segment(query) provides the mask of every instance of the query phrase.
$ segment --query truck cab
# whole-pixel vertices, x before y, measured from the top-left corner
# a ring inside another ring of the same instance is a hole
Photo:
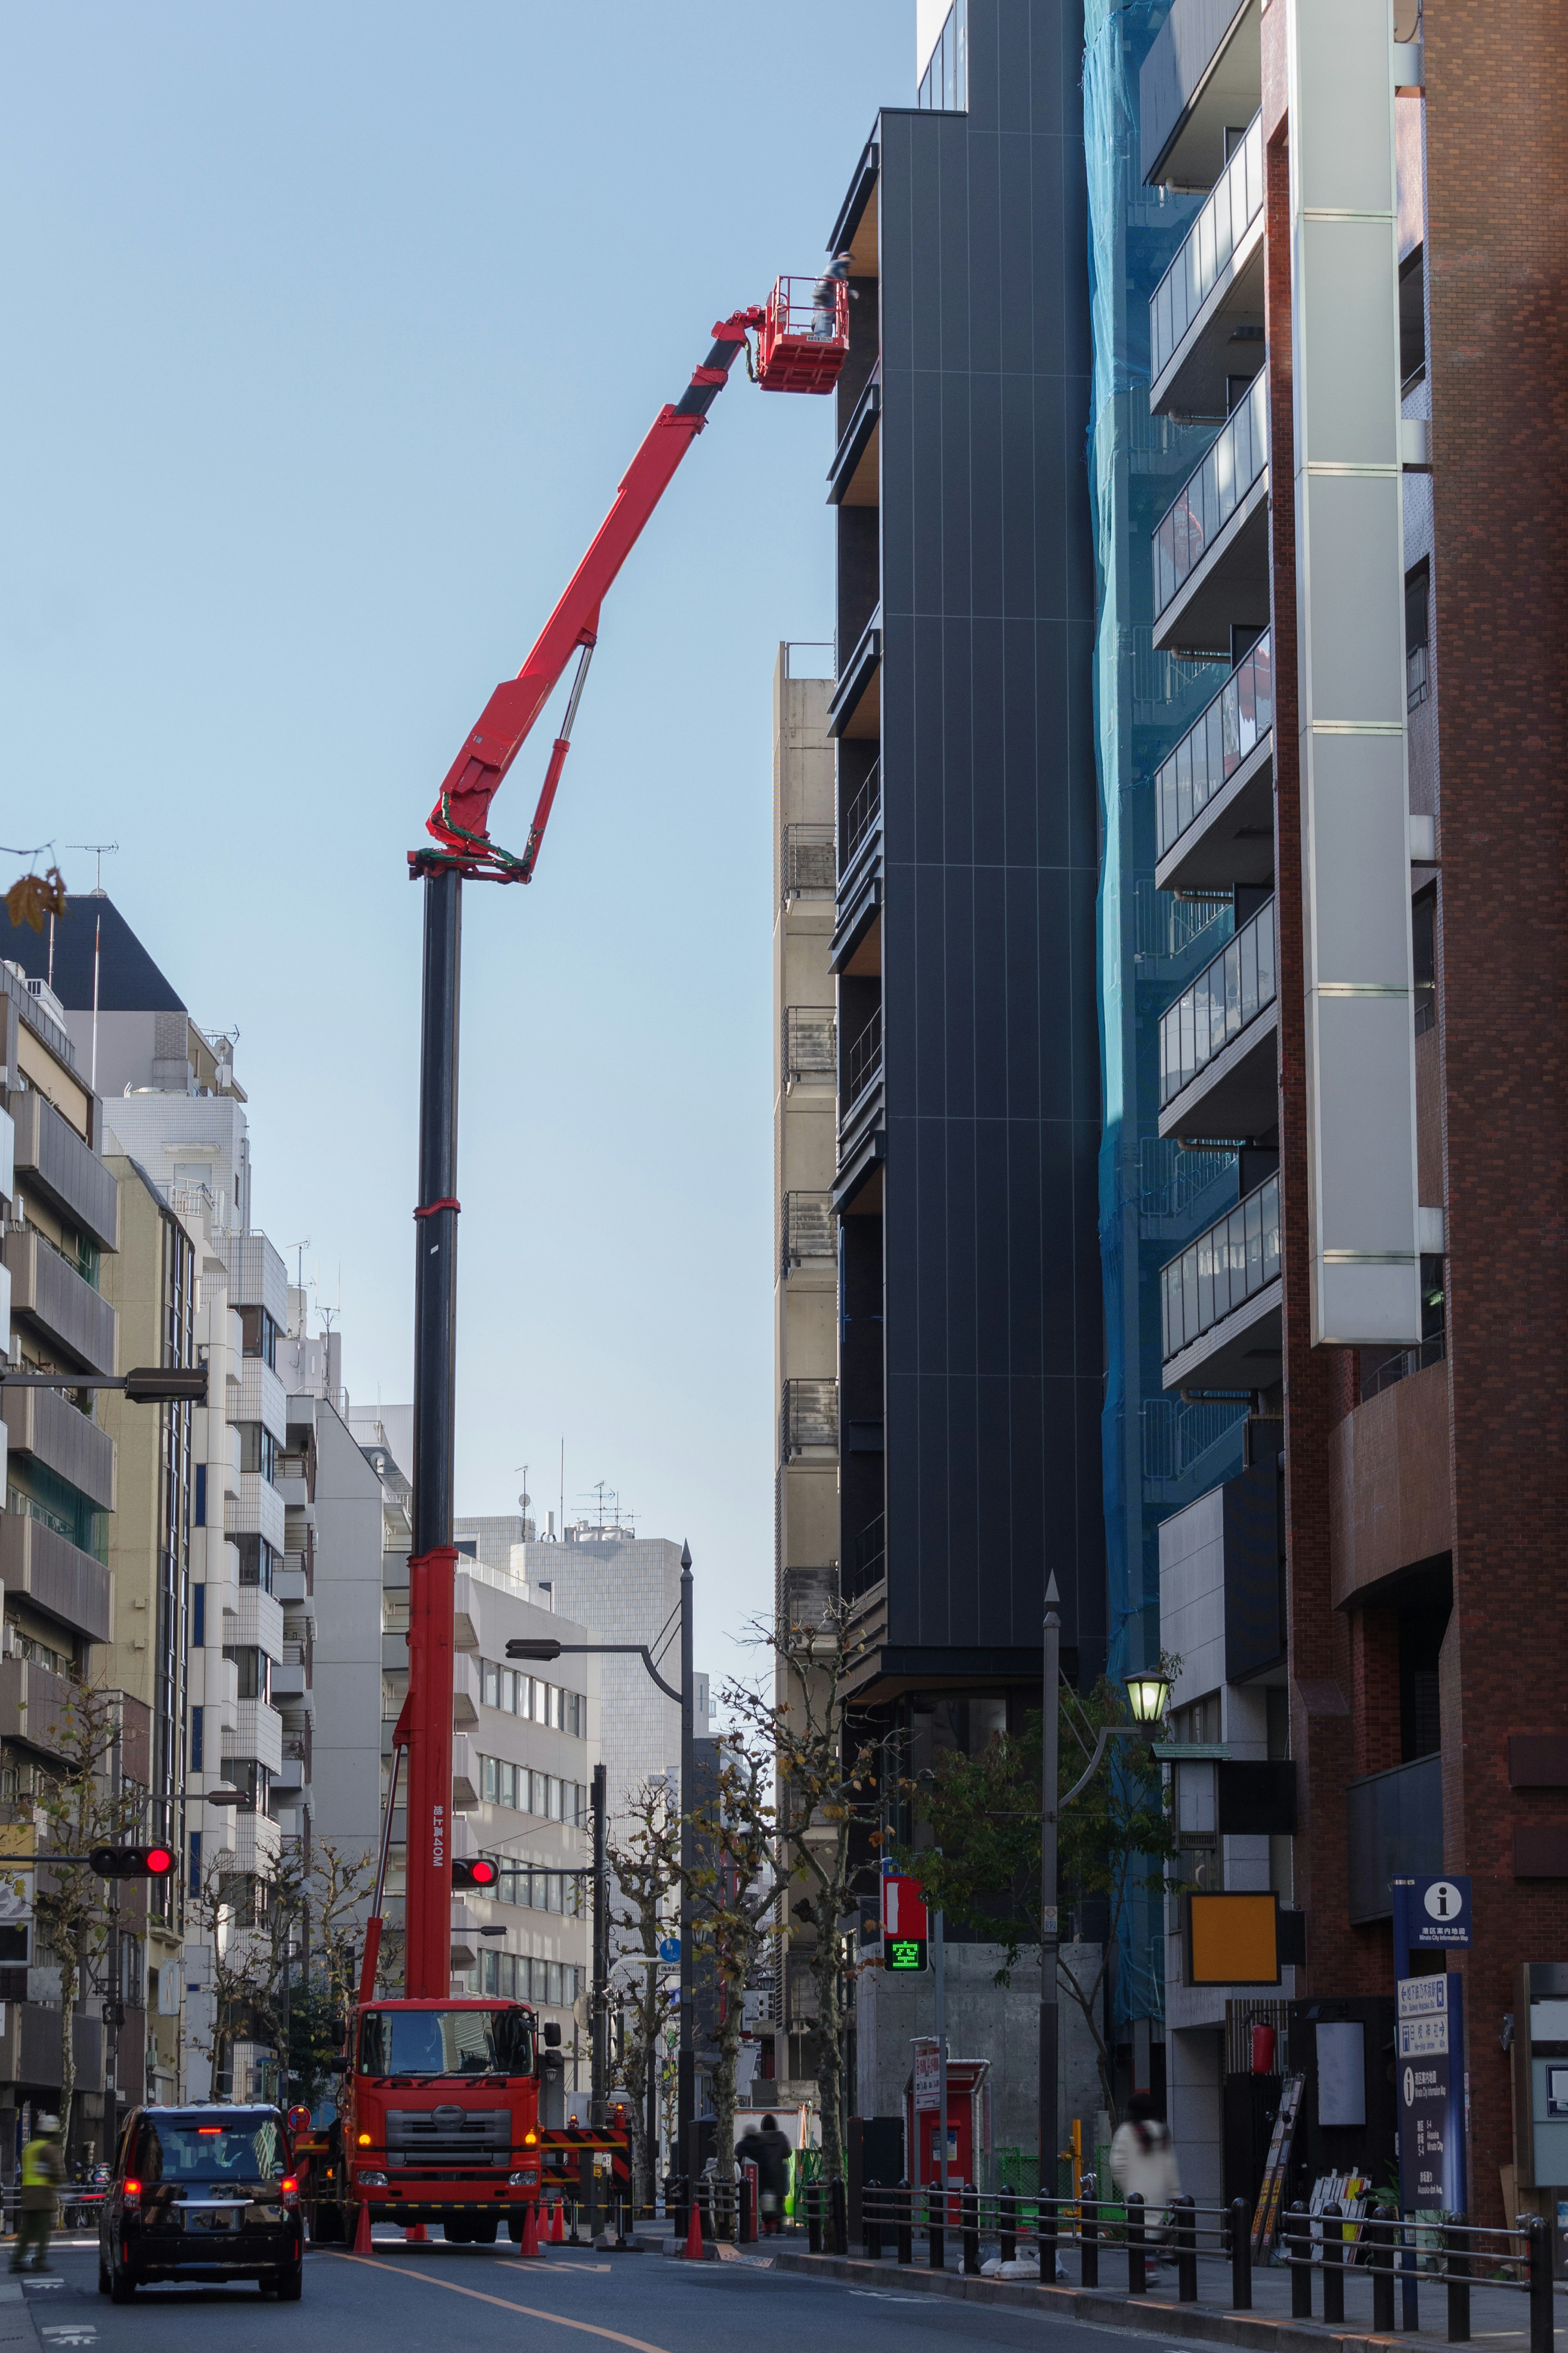
[[[380,2000],[359,2008],[351,2021],[341,2118],[342,2160],[352,2210],[367,2204],[372,2221],[440,2223],[447,2239],[491,2244],[503,2222],[514,2242],[522,2240],[525,2207],[539,2202],[541,2179],[539,2036],[532,2009],[510,2001]]]

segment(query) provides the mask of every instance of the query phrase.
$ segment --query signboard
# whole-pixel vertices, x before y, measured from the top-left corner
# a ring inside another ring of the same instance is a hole
[[[884,1969],[900,1972],[924,1971],[928,1967],[929,1921],[920,1884],[914,1878],[889,1873],[881,1880],[881,1920]]]
[[[1401,2207],[1406,2214],[1424,2210],[1464,2211],[1464,2079],[1461,1978],[1456,1975],[1436,1974],[1399,1979],[1396,1988],[1396,2066],[1398,2096]]]
[[[1394,1905],[1394,1937],[1395,1953],[1415,1949],[1465,1949],[1471,1944],[1471,1880],[1468,1875],[1395,1879],[1392,1884]]]
[[[678,1936],[666,1936],[659,1941],[658,1948],[658,1960],[667,1965],[678,1963],[680,1957],[680,1943]]]
[[[940,2105],[940,2056],[938,2044],[934,2040],[915,2042],[913,2055],[913,2102],[916,2112],[937,2112]]]
[[[1187,1985],[1278,1985],[1281,1982],[1279,1955],[1279,1900],[1276,1893],[1190,1894],[1181,1899]]]

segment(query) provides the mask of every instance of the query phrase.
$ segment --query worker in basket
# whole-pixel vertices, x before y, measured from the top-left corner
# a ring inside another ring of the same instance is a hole
[[[814,338],[820,340],[832,340],[837,331],[838,288],[847,280],[852,257],[847,249],[837,254],[814,285]]]

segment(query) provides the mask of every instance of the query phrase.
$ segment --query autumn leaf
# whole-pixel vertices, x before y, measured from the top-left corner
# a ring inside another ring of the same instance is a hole
[[[14,928],[26,922],[36,933],[42,933],[46,916],[64,916],[68,911],[65,885],[58,867],[51,867],[46,874],[28,873],[15,883],[5,896],[5,904]]]

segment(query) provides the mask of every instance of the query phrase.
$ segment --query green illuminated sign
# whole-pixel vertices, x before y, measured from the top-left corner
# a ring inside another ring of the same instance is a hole
[[[927,1966],[927,1947],[924,1940],[884,1937],[884,1967],[892,1970],[924,1970]]]

